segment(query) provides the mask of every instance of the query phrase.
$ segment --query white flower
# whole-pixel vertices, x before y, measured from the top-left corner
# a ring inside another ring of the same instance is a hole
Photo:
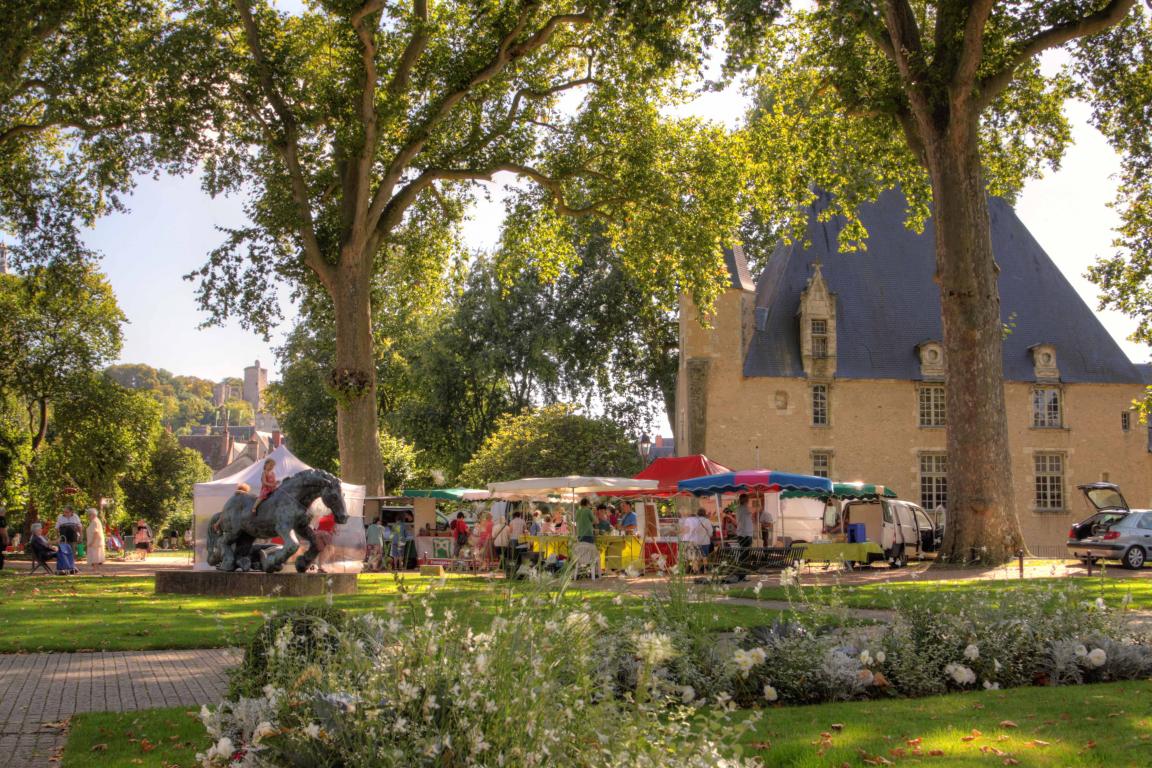
[[[1078,657],[1085,657],[1088,653],[1088,649],[1083,645],[1077,645],[1074,650],[1074,655]]]
[[[618,606],[623,604],[623,599],[622,595],[617,594],[612,600],[611,603]]]
[[[781,586],[792,586],[799,583],[799,570],[795,567],[785,567],[780,573],[779,580]]]
[[[875,661],[880,664],[885,663],[886,659],[886,654],[884,651],[880,651],[875,654]]]
[[[230,757],[235,751],[234,745],[231,739],[227,737],[223,737],[210,749],[215,751],[216,755],[223,757]]]
[[[1098,597],[1095,601],[1096,608],[1100,610],[1104,610],[1106,606],[1104,599],[1102,597]]]
[[[304,730],[305,735],[313,739],[318,739],[321,733],[320,726],[316,723],[310,723]]]
[[[972,684],[976,682],[976,675],[971,669],[963,665],[954,663],[950,663],[944,667],[945,674],[949,675],[955,683],[962,686]]]
[[[274,734],[278,731],[270,722],[264,721],[259,724],[254,731],[252,737],[252,743],[258,745],[263,738]]]
[[[974,644],[969,644],[965,649],[963,653],[964,656],[967,660],[972,661],[978,659],[980,654],[978,646]]]
[[[668,635],[650,631],[637,634],[634,638],[638,658],[650,666],[655,666],[666,660],[674,657],[676,653],[672,640]]]
[[[1094,668],[1098,668],[1104,665],[1107,660],[1106,652],[1101,648],[1096,648],[1087,653],[1087,660],[1090,666]]]
[[[987,680],[983,681],[983,686],[985,690],[999,690],[1001,685],[997,682],[994,682]]]
[[[994,659],[993,661],[994,669],[994,670],[998,672],[1002,670],[1002,665],[999,661]]]
[[[483,674],[487,671],[489,664],[489,659],[485,653],[480,653],[475,657],[474,665],[477,673]]]
[[[862,665],[866,667],[871,665],[874,660],[869,650],[865,649],[859,655],[859,659]]]
[[[778,700],[778,691],[772,686],[766,684],[763,689],[763,697],[769,702],[774,702]]]
[[[763,588],[763,581],[758,581],[753,589],[754,595],[759,596]]]
[[[689,685],[685,685],[680,688],[681,699],[683,703],[687,704],[692,702],[696,698],[696,693],[693,687]]]
[[[733,655],[733,660],[743,677],[747,678],[752,668],[764,662],[766,655],[762,648],[756,648],[749,651],[742,649],[737,649]]]

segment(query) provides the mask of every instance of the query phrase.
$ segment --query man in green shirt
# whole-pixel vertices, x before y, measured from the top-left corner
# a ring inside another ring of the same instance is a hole
[[[594,532],[595,522],[595,518],[589,499],[585,498],[580,501],[575,514],[576,532],[578,541],[593,543],[595,542]]]

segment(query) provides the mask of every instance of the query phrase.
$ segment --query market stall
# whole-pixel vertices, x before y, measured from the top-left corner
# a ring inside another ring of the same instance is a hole
[[[509,500],[561,500],[570,504],[570,514],[579,498],[617,496],[629,492],[650,492],[658,489],[659,484],[656,480],[592,476],[565,476],[545,478],[527,478],[511,481],[491,483],[487,486],[493,498]],[[595,543],[600,555],[601,569],[623,570],[632,565],[640,566],[642,547],[640,536],[609,534],[596,536]],[[550,557],[568,559],[571,555],[571,537],[566,535],[524,536],[521,541],[529,545],[542,561],[548,561]]]
[[[492,498],[490,492],[482,489],[456,488],[434,488],[430,489],[405,489],[400,492],[401,496],[413,500],[413,524],[415,532],[415,553],[417,562],[421,564],[451,566],[456,560],[457,548],[452,534],[448,531],[438,531],[436,509],[437,502],[451,502],[460,503],[482,501]]]

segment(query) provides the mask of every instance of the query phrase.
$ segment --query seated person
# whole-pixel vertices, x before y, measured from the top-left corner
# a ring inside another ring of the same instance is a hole
[[[630,501],[625,500],[621,502],[620,510],[621,512],[619,523],[621,527],[626,535],[636,535],[638,528],[638,521],[637,516]]]
[[[35,561],[47,566],[48,558],[55,556],[57,552],[56,548],[52,546],[42,534],[43,526],[38,522],[31,525],[31,538],[29,544],[29,549]]]

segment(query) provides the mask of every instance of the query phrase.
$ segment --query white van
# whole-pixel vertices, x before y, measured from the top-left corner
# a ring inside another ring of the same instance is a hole
[[[933,524],[922,508],[911,502],[888,498],[876,500],[844,502],[843,511],[844,521],[848,524],[864,524],[866,541],[876,542],[884,551],[882,559],[886,560],[894,567],[904,567],[911,557],[922,558],[938,550],[943,532],[939,526]],[[875,561],[882,558],[874,555]]]

